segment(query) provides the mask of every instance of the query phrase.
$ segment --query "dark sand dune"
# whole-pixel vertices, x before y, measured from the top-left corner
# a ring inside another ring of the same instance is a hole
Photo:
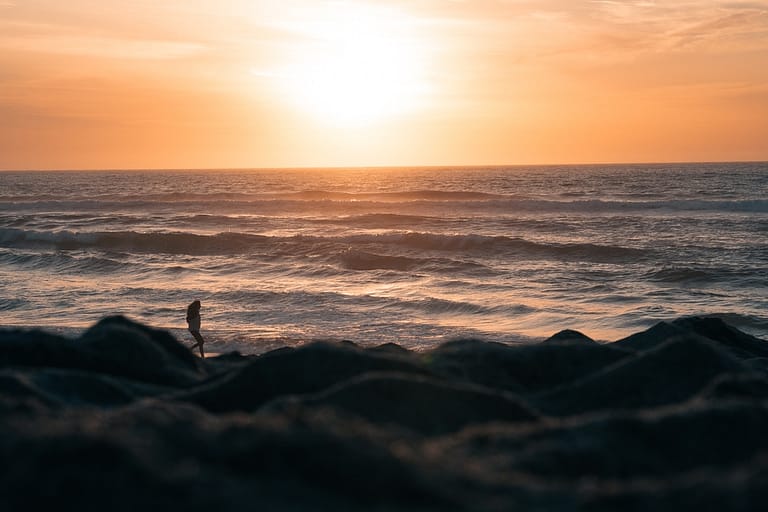
[[[744,364],[706,339],[694,335],[671,339],[658,346],[601,369],[576,382],[566,382],[556,389],[536,396],[542,410],[558,416],[578,414],[598,410],[612,410],[626,408],[644,408],[677,403],[687,400],[720,375],[747,371]]]
[[[597,510],[602,511],[761,510],[768,499],[768,344],[712,318],[690,318],[662,324],[613,344],[602,344],[567,330],[538,345],[514,346],[469,340],[451,342],[428,352],[413,353],[392,344],[366,349],[351,343],[316,343],[257,356],[229,354],[201,361],[166,333],[117,317],[102,321],[76,340],[33,331],[0,331],[0,483],[0,510],[131,510],[420,511]]]
[[[492,468],[495,475],[520,473],[560,481],[587,478],[614,480],[645,478],[658,479],[712,467],[737,467],[761,453],[754,448],[762,444],[768,419],[768,401],[758,402],[730,400],[721,402],[694,402],[648,411],[628,411],[620,413],[587,415],[556,421],[546,421],[537,427],[515,430],[492,425],[469,430],[449,442],[459,453],[472,445],[474,458],[487,458],[486,469]],[[571,439],[573,443],[563,443],[563,439]]]
[[[280,396],[318,392],[337,383],[368,372],[393,371],[426,375],[430,372],[411,360],[378,351],[366,351],[350,343],[333,344],[318,342],[295,349],[281,350],[268,353],[220,378],[215,378],[176,395],[176,399],[196,404],[212,412],[253,411],[269,400]]]
[[[395,373],[368,373],[337,385],[318,394],[280,399],[268,405],[268,410],[284,410],[294,406],[323,406],[347,412],[376,424],[401,426],[426,435],[438,435],[456,431],[474,424],[498,421],[511,422],[533,421],[538,417],[524,402],[517,397],[472,385],[453,383],[426,377]]]
[[[664,322],[659,322],[648,330],[633,334],[628,337],[612,343],[612,346],[634,351],[644,351],[655,347],[672,338],[689,334],[686,330],[672,323]]]
[[[0,367],[14,366],[67,368],[101,373],[112,376],[120,376],[143,382],[164,385],[189,385],[198,381],[204,374],[204,368],[192,353],[165,331],[150,328],[121,317],[108,317],[97,323],[76,340],[69,340],[45,333],[10,331],[3,332],[0,354]]]
[[[747,359],[758,357],[768,357],[768,345],[765,341],[742,332],[717,318],[707,317],[703,318],[682,318],[673,322],[676,326],[715,341],[732,352],[736,356]]]
[[[467,381],[494,388],[523,393],[540,391],[556,387],[564,383],[570,383],[618,361],[632,356],[632,352],[596,343],[569,343],[550,342],[533,345],[515,346],[471,340],[448,342],[425,355],[426,365],[435,372],[448,378]]]
[[[567,329],[559,332],[545,340],[544,343],[597,343],[589,337],[578,331]]]
[[[52,407],[66,408],[76,406],[115,407],[129,404],[141,398],[163,395],[169,392],[169,388],[157,386],[123,378],[109,376],[104,374],[57,368],[37,368],[32,370],[28,369],[0,369],[0,390],[13,394],[13,388],[19,393],[25,393],[31,398],[37,399]]]
[[[762,399],[768,396],[768,381],[765,374],[747,373],[742,374],[727,374],[713,380],[699,395],[702,399],[710,400],[739,399]]]
[[[711,317],[693,317],[679,319],[670,323],[661,322],[646,331],[632,335],[616,342],[612,345],[632,350],[646,350],[662,343],[674,337],[695,334],[716,342],[740,358],[768,357],[768,345],[765,341],[742,332],[717,318]]]

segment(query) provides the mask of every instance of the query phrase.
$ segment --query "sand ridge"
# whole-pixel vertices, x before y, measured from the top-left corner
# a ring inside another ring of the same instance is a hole
[[[255,356],[230,353],[200,360],[167,332],[110,316],[74,340],[38,331],[0,330],[0,458],[0,503],[5,511],[65,505],[82,510],[192,509],[337,510],[755,510],[768,496],[768,344],[712,317],[682,318],[612,343],[600,344],[574,331],[564,331],[541,343],[515,346],[477,340],[456,340],[424,352],[411,352],[391,343],[367,349],[352,343],[317,342]]]

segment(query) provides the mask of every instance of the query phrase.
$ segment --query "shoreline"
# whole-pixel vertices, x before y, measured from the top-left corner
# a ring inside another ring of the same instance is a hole
[[[512,332],[506,335],[498,334],[476,333],[470,327],[465,334],[458,328],[454,333],[441,336],[432,336],[424,340],[415,335],[366,338],[361,333],[357,336],[346,334],[342,335],[286,336],[275,335],[276,329],[229,329],[206,328],[204,325],[201,331],[206,339],[206,346],[214,347],[220,353],[238,352],[248,356],[257,356],[284,347],[294,348],[317,342],[326,342],[335,343],[348,341],[365,348],[369,348],[388,343],[395,343],[411,351],[422,352],[435,349],[444,344],[458,340],[469,339],[515,346],[530,345],[540,343],[559,332],[558,330],[535,336]],[[648,320],[647,325],[638,329],[625,328],[621,330],[613,329],[614,337],[593,337],[590,330],[563,325],[560,330],[574,330],[583,333],[597,343],[604,345],[609,345],[643,331],[651,328],[658,323],[669,323],[687,318],[696,318],[697,315],[665,319]],[[67,338],[77,338],[88,331],[93,325],[81,326],[21,325],[0,323],[0,331],[16,330],[27,331],[39,331]],[[731,313],[698,315],[710,318],[717,318],[748,335],[768,340],[768,334],[760,328],[740,325],[738,315]],[[168,332],[174,336],[180,343],[193,342],[188,330],[185,326],[159,326],[130,315],[121,315],[133,322]]]

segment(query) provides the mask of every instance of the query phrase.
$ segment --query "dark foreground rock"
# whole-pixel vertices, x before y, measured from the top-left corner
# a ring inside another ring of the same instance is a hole
[[[514,346],[470,340],[452,342],[427,352],[413,353],[391,344],[367,349],[351,343],[316,343],[257,356],[228,355],[201,361],[166,333],[117,317],[102,321],[76,340],[39,332],[0,331],[0,510],[218,510],[326,511],[689,510],[760,510],[768,497],[768,343],[741,332],[715,318],[688,318],[662,324],[613,344],[600,344],[574,331],[564,331],[539,345]]]

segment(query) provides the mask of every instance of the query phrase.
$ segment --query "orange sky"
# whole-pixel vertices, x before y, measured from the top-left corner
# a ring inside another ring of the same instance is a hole
[[[298,166],[440,165],[670,161],[768,160],[768,0],[747,2],[702,1],[450,0],[334,1],[312,0],[64,0],[0,0],[0,169],[285,167]]]

